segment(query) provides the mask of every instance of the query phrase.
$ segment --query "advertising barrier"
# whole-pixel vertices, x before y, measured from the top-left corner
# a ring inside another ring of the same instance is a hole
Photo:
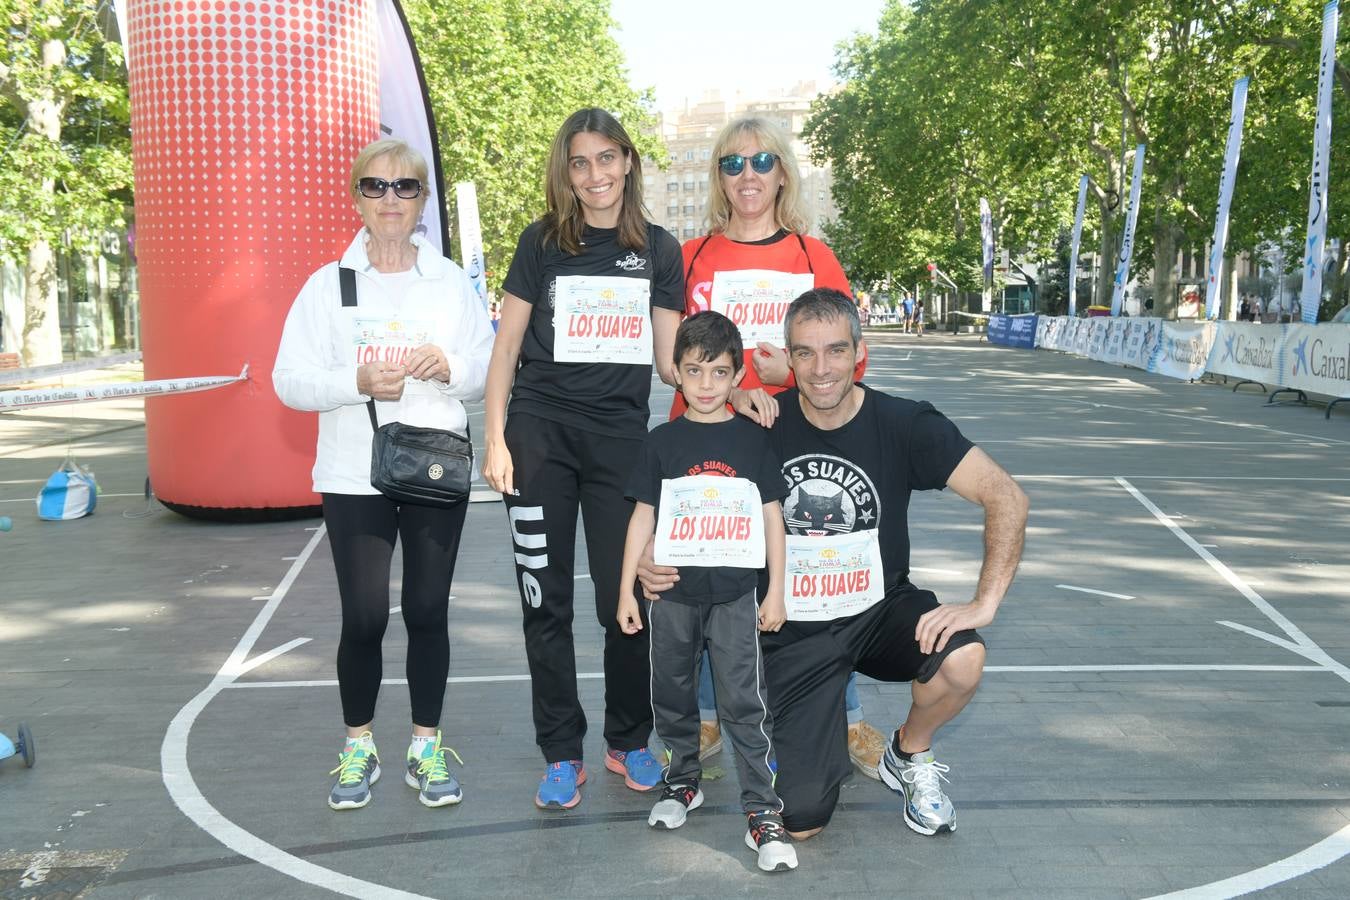
[[[1004,346],[1035,349],[1039,315],[1032,314],[1016,315],[996,314],[990,316],[987,332],[988,342]]]
[[[1137,368],[1179,379],[1194,380],[1206,373],[1243,379],[1274,387],[1290,388],[1337,398],[1350,397],[1350,324],[1258,324],[1235,322],[1180,323],[1150,318],[1075,318],[1042,316],[1034,325],[1025,325],[1038,348],[1068,352],[1100,361]],[[994,341],[995,326],[991,319],[990,340]],[[1007,346],[1027,346],[1023,343],[1011,343]]]

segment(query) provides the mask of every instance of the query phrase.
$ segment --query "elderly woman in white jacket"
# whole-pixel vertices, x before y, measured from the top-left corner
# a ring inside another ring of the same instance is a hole
[[[396,539],[401,539],[403,556],[402,615],[408,633],[407,672],[412,714],[412,738],[405,762],[405,781],[428,807],[459,803],[463,792],[449,768],[439,729],[449,660],[448,599],[467,503],[447,508],[393,502],[369,484],[373,430],[365,404],[374,398],[381,425],[392,421],[464,432],[468,423],[462,401],[481,398],[493,340],[489,319],[466,273],[415,233],[426,199],[427,161],[402,141],[380,140],[361,150],[352,167],[351,193],[365,225],[338,262],[326,264],[307,279],[287,318],[272,378],[278,395],[287,406],[320,414],[313,488],[320,495],[336,572],[343,616],[336,667],[347,734],[328,801],[333,810],[364,807],[381,772],[371,730],[382,673],[382,639],[388,622],[390,565]],[[357,306],[343,308],[338,268],[355,270]]]

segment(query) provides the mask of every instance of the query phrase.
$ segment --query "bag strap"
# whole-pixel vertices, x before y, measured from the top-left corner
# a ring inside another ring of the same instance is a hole
[[[339,266],[339,276],[341,299],[341,306],[346,307],[357,307],[356,272],[352,268]],[[373,431],[378,431],[379,426],[376,414],[374,398],[372,398],[366,403]]]

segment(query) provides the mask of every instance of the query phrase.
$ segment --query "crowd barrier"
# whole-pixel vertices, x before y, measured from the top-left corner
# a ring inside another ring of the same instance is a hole
[[[991,316],[989,334],[992,342],[996,331],[1009,336],[1031,328],[1035,347],[1064,352],[1108,363],[1133,367],[1179,379],[1194,380],[1205,374],[1228,376],[1290,391],[1312,393],[1334,397],[1327,409],[1328,418],[1335,403],[1350,397],[1350,324],[1257,324],[1227,321],[1183,323],[1150,318],[1103,317],[1091,318],[1004,316]],[[996,342],[1014,346],[1028,346],[1006,340]]]

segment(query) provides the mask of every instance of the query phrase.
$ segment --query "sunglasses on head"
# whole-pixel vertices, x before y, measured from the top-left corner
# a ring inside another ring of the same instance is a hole
[[[384,197],[387,191],[392,188],[396,197],[403,199],[416,199],[422,191],[422,185],[419,179],[413,178],[401,178],[390,181],[384,179],[372,177],[363,177],[358,180],[358,189],[362,196],[371,199],[378,199]]]
[[[719,158],[718,162],[721,171],[728,176],[738,176],[744,170],[747,160],[754,172],[762,175],[770,172],[779,159],[778,155],[765,151],[761,151],[748,157],[737,154],[731,154]]]

